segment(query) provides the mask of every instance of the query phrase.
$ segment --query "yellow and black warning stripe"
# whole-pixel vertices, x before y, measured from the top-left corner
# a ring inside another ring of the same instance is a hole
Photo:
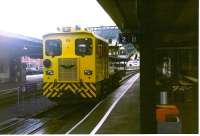
[[[96,98],[96,90],[95,83],[84,83],[86,82],[78,83],[60,83],[47,82],[43,83],[43,95],[49,97],[59,97],[63,95],[65,91],[70,91],[74,94],[77,95],[81,95],[81,97],[86,98]]]

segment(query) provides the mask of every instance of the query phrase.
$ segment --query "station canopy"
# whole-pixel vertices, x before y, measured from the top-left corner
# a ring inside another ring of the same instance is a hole
[[[11,57],[12,56],[28,56],[32,58],[42,58],[42,40],[31,37],[11,33],[0,31],[0,50],[3,46],[5,49],[5,47],[9,49]]]
[[[183,44],[189,47],[198,45],[197,42],[198,36],[197,38],[198,32],[198,5],[198,0],[159,0],[161,1],[155,0],[101,0],[97,0],[100,4],[110,16],[122,32],[137,32],[141,30],[143,31],[148,31],[148,33],[152,33],[156,37],[157,43],[160,43],[159,46],[182,46]]]

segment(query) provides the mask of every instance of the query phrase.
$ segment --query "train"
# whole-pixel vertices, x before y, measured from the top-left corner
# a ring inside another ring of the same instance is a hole
[[[109,59],[109,49],[108,42],[104,39],[86,30],[80,30],[72,29],[63,32],[53,33],[47,34],[43,36],[43,95],[54,101],[62,100],[66,100],[69,98],[89,99],[91,100],[100,99],[104,96],[113,88],[118,86],[119,82],[123,76],[123,72],[119,70],[115,67],[111,66],[114,60]]]

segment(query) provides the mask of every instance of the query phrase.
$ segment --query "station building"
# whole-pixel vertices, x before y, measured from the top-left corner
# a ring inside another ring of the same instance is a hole
[[[25,70],[26,66],[24,65],[23,64],[21,60],[22,56],[28,56],[32,58],[42,58],[42,43],[40,39],[38,39],[30,37],[17,34],[9,33],[0,31],[0,83],[16,82],[20,82],[25,80],[26,72]]]

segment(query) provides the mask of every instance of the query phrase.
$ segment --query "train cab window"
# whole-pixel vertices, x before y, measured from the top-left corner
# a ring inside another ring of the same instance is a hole
[[[80,39],[76,39],[75,42],[75,54],[79,56],[91,55],[92,53],[92,39],[90,38],[82,38]]]
[[[45,45],[45,51],[47,56],[60,56],[61,54],[61,40],[46,40]]]

